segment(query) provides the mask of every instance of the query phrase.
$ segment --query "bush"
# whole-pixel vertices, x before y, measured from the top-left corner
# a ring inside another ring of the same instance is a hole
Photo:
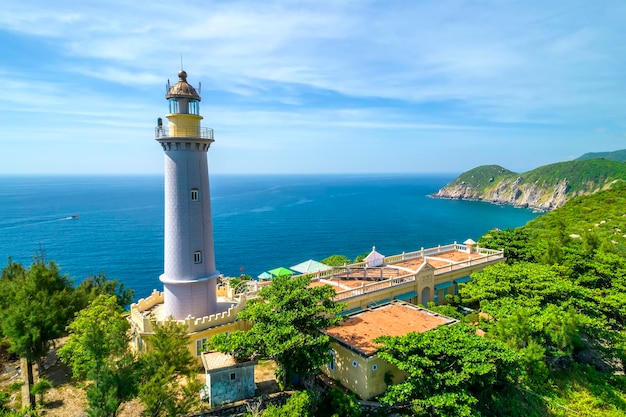
[[[345,394],[340,390],[334,387],[325,393],[318,409],[318,416],[323,417],[361,417],[361,412],[360,406],[354,395],[349,394]]]

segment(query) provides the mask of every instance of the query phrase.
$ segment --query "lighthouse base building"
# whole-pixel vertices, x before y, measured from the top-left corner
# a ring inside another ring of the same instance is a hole
[[[238,313],[242,310],[245,304],[245,297],[228,297],[234,292],[227,286],[217,288],[217,298],[221,301],[217,304],[219,309],[217,313],[201,317],[188,317],[182,320],[176,320],[187,328],[190,340],[189,349],[197,359],[199,365],[201,363],[201,356],[204,344],[209,338],[216,334],[238,330],[248,330],[247,323],[236,319]],[[141,352],[145,350],[145,342],[154,335],[153,322],[164,322],[172,317],[165,314],[165,293],[155,290],[151,295],[131,305],[130,316],[132,339],[132,344],[137,351]]]

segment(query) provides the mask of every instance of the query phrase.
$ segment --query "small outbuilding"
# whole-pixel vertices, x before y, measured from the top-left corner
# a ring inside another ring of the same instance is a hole
[[[455,324],[457,320],[405,302],[395,300],[390,302],[372,304],[368,309],[351,313],[336,326],[325,329],[324,333],[331,337],[331,358],[328,364],[322,367],[322,371],[330,378],[339,382],[346,388],[363,400],[370,400],[383,393],[387,388],[388,376],[391,376],[394,383],[404,382],[406,374],[395,366],[378,357],[378,345],[374,340],[380,336],[403,336],[411,332],[421,333],[432,330],[439,326]]]
[[[201,395],[203,400],[207,400],[212,408],[220,405],[254,397],[256,387],[254,380],[254,366],[257,364],[258,360],[242,361],[238,361],[231,355],[218,352],[206,352],[202,354],[202,362],[205,368],[206,382]]]
[[[320,262],[311,259],[290,267],[291,270],[304,274],[313,273],[330,270],[333,268]]]
[[[474,247],[476,244],[476,242],[470,238],[463,242],[464,245],[466,245],[466,250],[469,254],[473,253]]]
[[[380,266],[383,264],[384,258],[385,256],[376,251],[376,247],[373,247],[371,252],[364,258],[364,262],[366,262],[368,267],[375,267]]]

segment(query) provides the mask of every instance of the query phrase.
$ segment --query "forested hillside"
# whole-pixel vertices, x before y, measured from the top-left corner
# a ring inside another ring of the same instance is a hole
[[[504,248],[508,261],[474,275],[472,282],[463,287],[456,302],[474,307],[491,319],[481,321],[481,327],[487,331],[487,337],[502,341],[521,355],[525,388],[544,398],[541,409],[533,408],[535,415],[568,415],[567,408],[573,409],[575,414],[594,416],[622,416],[626,414],[626,404],[624,368],[626,333],[626,185],[589,196],[579,197],[515,230],[492,231],[480,239],[480,244],[487,247]]]
[[[589,195],[604,189],[610,188],[626,181],[626,163],[605,159],[585,159],[577,160],[546,165],[521,174],[515,173],[497,165],[481,166],[465,172],[437,192],[433,197],[440,198],[477,200],[547,210],[551,210],[561,206],[570,199],[582,195]]]
[[[597,152],[587,153],[576,159],[583,160],[591,159],[600,158],[622,162],[626,162],[626,149],[622,149],[624,150],[620,150],[609,152]]]

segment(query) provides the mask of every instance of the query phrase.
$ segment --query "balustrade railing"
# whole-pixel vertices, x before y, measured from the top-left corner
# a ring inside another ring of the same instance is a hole
[[[347,289],[336,293],[335,300],[343,300],[348,298],[373,292],[403,284],[411,281],[415,281],[416,277],[424,267],[424,262],[416,271],[397,277],[391,278],[381,281],[377,281],[370,284],[359,287]],[[466,268],[503,259],[504,257],[503,251],[476,247],[474,252],[482,256],[458,262],[450,261],[450,264],[434,268],[434,274],[439,275]],[[454,243],[446,245],[395,255],[384,258],[383,263],[390,264],[404,260],[418,258],[423,258],[455,250],[455,251],[466,252],[468,246]],[[367,264],[366,261],[340,267],[333,267],[333,269],[306,274],[302,274],[310,277],[312,281],[328,280],[332,281],[334,277],[345,274],[347,270],[352,269],[356,270],[366,268]],[[271,284],[271,281],[257,283],[257,291],[248,291],[246,295],[250,298],[256,296],[259,288]]]
[[[170,137],[175,138],[198,138],[214,140],[214,132],[212,128],[203,127],[197,128],[194,127],[186,128],[177,127],[170,132],[170,129],[162,127],[155,127],[155,138],[158,139],[166,138]]]
[[[448,265],[436,267],[434,273],[435,275],[453,271],[494,261],[499,260],[504,258],[503,252],[496,251],[496,253],[492,254],[482,257],[470,259],[466,261],[452,262]]]
[[[335,301],[338,301],[356,296],[374,292],[384,289],[396,286],[403,283],[404,283],[416,280],[414,274],[410,274],[399,277],[388,279],[383,281],[379,281],[374,283],[355,288],[350,289],[345,291],[337,292],[335,296]]]

